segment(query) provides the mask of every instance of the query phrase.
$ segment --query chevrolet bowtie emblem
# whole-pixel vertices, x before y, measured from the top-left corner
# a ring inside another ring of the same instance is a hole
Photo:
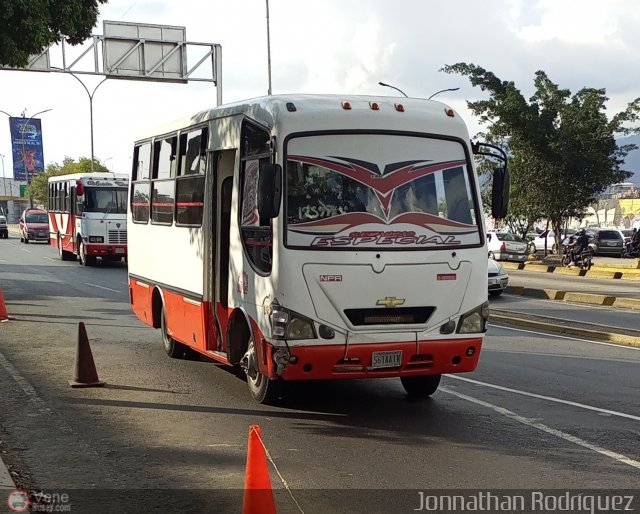
[[[392,297],[387,296],[386,298],[380,299],[377,300],[376,305],[382,305],[386,307],[395,307],[399,305],[403,305],[405,303],[405,299],[399,298],[394,297],[396,296],[390,296]]]

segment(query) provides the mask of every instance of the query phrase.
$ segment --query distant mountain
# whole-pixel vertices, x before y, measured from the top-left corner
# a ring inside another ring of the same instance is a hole
[[[637,145],[639,149],[631,152],[627,155],[623,169],[634,173],[634,175],[628,180],[640,186],[640,134],[619,139],[617,142],[619,146],[626,144],[633,144]]]

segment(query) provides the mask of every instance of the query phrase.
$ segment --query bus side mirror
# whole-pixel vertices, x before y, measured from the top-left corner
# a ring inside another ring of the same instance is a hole
[[[510,178],[506,166],[495,169],[493,175],[492,198],[492,217],[495,219],[502,219],[506,217],[508,213],[509,196],[510,188]]]
[[[257,201],[258,213],[261,218],[272,219],[278,216],[281,200],[282,186],[282,169],[280,165],[276,164],[263,164],[260,169],[258,183],[258,194]]]

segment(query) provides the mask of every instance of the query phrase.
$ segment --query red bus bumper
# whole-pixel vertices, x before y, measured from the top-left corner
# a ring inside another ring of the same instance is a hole
[[[343,360],[345,356],[345,345],[339,345],[292,347],[291,352],[297,362],[288,364],[281,377],[286,380],[315,380],[377,378],[426,375],[468,372],[474,371],[478,363],[483,338],[461,339],[377,344],[351,344],[348,349],[347,360]],[[371,369],[373,352],[402,350],[402,360],[400,367]],[[268,352],[273,353],[273,347],[268,345]]]
[[[113,245],[95,244],[85,243],[85,251],[88,256],[114,256],[123,257],[127,256],[127,245]]]

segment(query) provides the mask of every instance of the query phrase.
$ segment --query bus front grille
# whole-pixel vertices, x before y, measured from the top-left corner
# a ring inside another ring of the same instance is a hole
[[[108,230],[108,244],[127,244],[127,230]]]
[[[375,308],[353,309],[347,309],[343,312],[354,326],[381,325],[422,324],[426,323],[434,311],[436,307],[402,307],[398,308]]]

